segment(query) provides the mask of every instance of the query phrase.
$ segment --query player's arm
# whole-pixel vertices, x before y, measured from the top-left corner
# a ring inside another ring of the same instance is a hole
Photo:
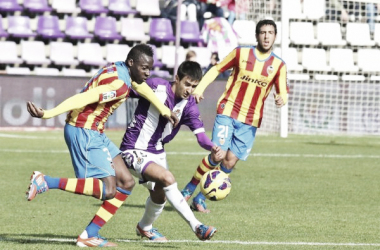
[[[121,80],[117,80],[112,83],[113,84],[103,85],[75,95],[70,97],[64,101],[54,108],[49,110],[45,110],[41,108],[37,107],[31,102],[27,102],[27,108],[32,117],[47,119],[51,118],[71,110],[80,108],[92,103],[99,102],[106,102],[117,99],[124,98],[127,92],[127,86]],[[117,97],[118,90],[122,90],[118,92],[123,94]],[[112,96],[112,98],[103,98],[106,97]]]
[[[280,108],[286,104],[288,99],[288,93],[287,76],[287,72],[286,65],[284,64],[279,71],[275,85],[276,92],[274,95],[276,107]]]
[[[198,104],[203,98],[203,93],[208,86],[217,78],[219,74],[236,65],[236,50],[238,49],[234,49],[231,53],[228,54],[226,58],[225,58],[218,64],[210,68],[204,76],[198,85],[193,93],[193,94]]]
[[[177,116],[167,107],[162,103],[154,93],[152,89],[148,86],[146,82],[139,84],[135,82],[132,82],[132,87],[138,94],[146,99],[154,105],[158,110],[162,116],[163,116],[170,121],[169,122],[173,124],[173,128],[177,126],[179,121]]]

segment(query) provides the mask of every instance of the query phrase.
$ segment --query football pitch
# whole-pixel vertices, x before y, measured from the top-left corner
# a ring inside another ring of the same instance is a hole
[[[254,147],[247,161],[238,163],[231,175],[232,189],[230,194],[224,201],[208,202],[209,214],[195,213],[196,217],[205,224],[214,226],[219,230],[209,242],[199,241],[188,226],[168,203],[154,226],[170,240],[166,243],[153,243],[140,239],[135,233],[135,227],[142,215],[148,192],[141,186],[137,185],[131,195],[117,213],[101,231],[101,235],[118,244],[119,249],[278,249],[380,249],[380,141],[378,137],[309,136],[291,135],[285,139],[279,137],[259,134],[256,139]],[[55,177],[75,177],[71,162],[63,137],[63,130],[26,132],[12,131],[0,131],[0,164],[1,168],[0,187],[0,249],[76,249],[75,240],[91,220],[101,204],[99,200],[89,197],[76,195],[58,190],[51,190],[30,202],[26,202],[25,195],[31,173],[36,170]],[[181,131],[175,140],[166,146],[169,166],[176,178],[180,189],[189,181],[198,164],[207,152],[199,147],[194,136],[188,131]],[[106,133],[118,146],[124,131],[107,131]]]

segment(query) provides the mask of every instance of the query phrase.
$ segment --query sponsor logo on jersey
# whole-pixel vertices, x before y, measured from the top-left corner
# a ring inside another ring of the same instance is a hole
[[[103,94],[103,100],[111,100],[116,98],[116,91],[112,91],[104,93]]]
[[[259,85],[257,86],[265,87],[269,84],[268,83],[265,78],[259,79],[255,79],[248,77],[250,76],[245,75],[240,78],[243,81],[253,83]]]
[[[225,103],[223,103],[220,105],[221,109],[224,109],[225,107]]]
[[[272,74],[274,71],[274,67],[271,65],[267,67],[267,71],[268,75]]]

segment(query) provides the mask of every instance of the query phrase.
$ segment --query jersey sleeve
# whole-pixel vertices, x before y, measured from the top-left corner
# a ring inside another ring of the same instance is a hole
[[[183,114],[181,123],[185,125],[195,134],[200,133],[205,131],[203,122],[201,119],[200,112],[197,105],[196,106],[195,100],[191,100],[188,104],[186,108],[184,110],[184,114]]]
[[[282,97],[283,100],[286,105],[288,98],[288,92],[289,90],[287,82],[287,70],[286,65],[284,62],[281,66],[281,67],[277,74],[275,82],[275,86],[276,94]]]
[[[205,90],[208,86],[210,84],[217,78],[220,73],[225,71],[228,69],[233,67],[237,65],[237,60],[236,56],[238,48],[236,48],[225,57],[221,62],[214,66],[205,74],[193,93],[194,94],[198,95],[202,95]]]
[[[124,83],[124,82],[120,80],[115,80],[111,84],[103,85],[97,87],[70,97],[64,101],[54,108],[49,110],[45,110],[43,118],[46,119],[56,116],[71,110],[81,108],[85,106],[96,102],[103,103],[127,97],[128,91],[128,87]]]

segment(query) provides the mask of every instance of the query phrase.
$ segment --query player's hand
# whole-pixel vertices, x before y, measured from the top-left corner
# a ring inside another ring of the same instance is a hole
[[[29,101],[27,103],[27,109],[31,116],[33,117],[42,118],[44,114],[44,110],[41,108],[35,106],[35,104]]]
[[[219,146],[214,145],[211,150],[212,160],[215,162],[219,162],[223,160],[226,152],[222,150]]]
[[[275,105],[278,107],[276,108],[280,108],[284,106],[285,105],[284,101],[281,96],[274,93]]]
[[[197,104],[201,102],[200,101],[204,99],[204,96],[203,95],[193,94],[193,95],[195,99]]]
[[[179,120],[176,114],[172,111],[171,112],[170,116],[165,115],[164,117],[169,120],[169,121],[173,126],[174,128],[178,125],[179,121]]]

